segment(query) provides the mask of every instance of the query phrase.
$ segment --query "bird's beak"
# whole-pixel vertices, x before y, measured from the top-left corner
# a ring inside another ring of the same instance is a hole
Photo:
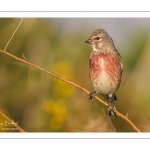
[[[84,42],[90,44],[92,42],[91,38],[88,39]]]

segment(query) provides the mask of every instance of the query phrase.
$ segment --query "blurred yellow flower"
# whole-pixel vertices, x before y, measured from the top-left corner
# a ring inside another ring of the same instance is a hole
[[[50,127],[54,130],[56,130],[60,129],[63,125],[65,121],[67,113],[67,110],[65,106],[60,104],[58,101],[54,101],[50,100],[52,101],[45,102],[44,107],[44,111],[49,114],[50,118],[49,123]]]

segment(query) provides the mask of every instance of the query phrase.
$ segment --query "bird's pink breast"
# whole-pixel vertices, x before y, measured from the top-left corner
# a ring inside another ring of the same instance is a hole
[[[90,73],[90,77],[93,84],[93,86],[97,86],[98,80],[100,81],[103,77],[106,81],[107,78],[107,83],[111,83],[109,84],[113,86],[109,88],[111,89],[112,88],[117,89],[118,86],[121,78],[121,67],[120,60],[117,55],[117,53],[105,53],[107,54],[99,53],[91,53],[90,59],[89,61]],[[102,86],[104,85],[100,85],[98,86]],[[106,79],[105,77],[106,75]]]

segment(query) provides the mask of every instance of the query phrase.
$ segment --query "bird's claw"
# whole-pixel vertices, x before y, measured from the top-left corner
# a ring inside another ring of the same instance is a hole
[[[115,108],[114,108],[110,105],[108,105],[108,110],[109,116],[113,116],[117,117],[116,113],[114,112]]]
[[[89,96],[89,100],[92,100],[96,93],[96,91],[93,91],[95,92],[91,92],[89,95],[91,96]]]

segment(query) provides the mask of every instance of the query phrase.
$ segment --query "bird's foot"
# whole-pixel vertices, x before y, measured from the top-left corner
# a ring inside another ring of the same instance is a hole
[[[92,100],[96,93],[96,91],[93,91],[95,92],[91,92],[89,95],[91,96],[89,96],[89,100]]]
[[[113,111],[117,108],[113,107],[111,107],[113,106],[109,104],[108,106],[108,110],[109,116],[112,116],[117,117],[116,113]]]

